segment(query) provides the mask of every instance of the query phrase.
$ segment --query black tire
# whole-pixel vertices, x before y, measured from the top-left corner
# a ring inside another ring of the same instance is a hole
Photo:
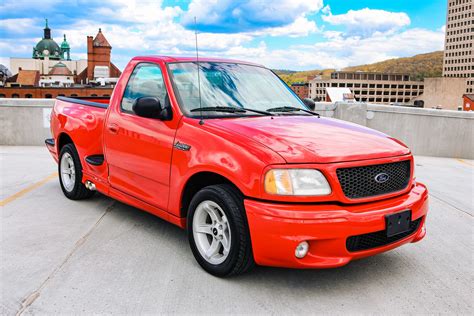
[[[58,166],[58,172],[60,185],[62,190],[64,194],[68,199],[75,200],[80,200],[89,198],[94,195],[95,192],[88,189],[85,186],[82,182],[82,167],[79,156],[75,147],[72,143],[70,143],[63,146],[60,152]],[[62,158],[67,152],[72,158],[74,163],[75,175],[75,182],[73,187],[69,192],[66,188],[63,182],[61,175],[61,162]]]
[[[245,211],[243,203],[243,198],[240,192],[232,186],[227,184],[220,184],[206,187],[197,192],[191,201],[188,212],[187,223],[187,227],[188,237],[191,249],[195,258],[201,267],[209,273],[219,277],[227,277],[240,274],[249,270],[255,265],[252,251],[250,235]],[[199,204],[207,199],[216,203],[221,207],[225,214],[229,223],[231,232],[231,244],[228,256],[223,262],[217,265],[212,264],[202,257],[195,243],[193,233],[193,220],[196,209]]]

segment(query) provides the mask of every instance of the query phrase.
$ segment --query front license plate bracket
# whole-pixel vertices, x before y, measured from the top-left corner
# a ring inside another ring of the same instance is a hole
[[[411,210],[406,210],[404,211],[388,215],[385,216],[386,227],[386,231],[387,237],[391,237],[409,231],[412,216],[411,215]]]

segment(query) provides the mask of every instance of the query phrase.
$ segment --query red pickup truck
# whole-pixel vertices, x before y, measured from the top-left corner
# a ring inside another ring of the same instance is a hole
[[[133,206],[147,211],[187,230],[191,249],[198,263],[208,272],[221,277],[241,273],[256,265],[302,268],[327,268],[343,266],[352,260],[376,254],[422,239],[425,235],[425,220],[428,209],[427,187],[415,180],[413,158],[409,149],[401,142],[375,130],[334,119],[321,117],[314,111],[314,102],[299,99],[272,71],[260,65],[232,60],[165,57],[135,57],[126,67],[110,99],[78,99],[58,97],[53,110],[51,121],[52,138],[46,140],[47,147],[58,164],[60,185],[66,197],[76,200],[90,197],[96,191]]]

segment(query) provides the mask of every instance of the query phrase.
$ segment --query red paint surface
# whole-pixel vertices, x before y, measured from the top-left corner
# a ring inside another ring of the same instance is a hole
[[[348,236],[376,231],[384,229],[384,215],[407,209],[412,209],[414,220],[427,214],[427,191],[423,185],[411,181],[406,190],[381,196],[355,200],[346,199],[335,176],[336,168],[410,160],[413,168],[413,159],[409,149],[400,142],[382,133],[357,125],[337,120],[310,116],[292,116],[209,119],[201,126],[199,120],[183,116],[176,99],[167,73],[166,62],[195,61],[191,58],[157,57],[136,57],[129,63],[121,76],[111,97],[108,109],[57,101],[53,110],[51,126],[56,148],[49,148],[56,161],[61,138],[66,135],[72,139],[79,153],[84,170],[83,182],[89,180],[95,183],[98,191],[131,205],[145,210],[182,227],[187,223],[181,215],[183,189],[190,178],[200,172],[212,172],[225,177],[245,195],[245,207],[250,228],[254,255],[258,264],[291,267],[335,267],[345,264],[351,260],[389,250],[402,244],[423,238],[425,231],[424,223],[415,234],[391,245],[357,253],[348,253],[344,243]],[[125,86],[132,71],[139,62],[150,62],[161,66],[173,113],[173,120],[167,121],[144,118],[120,112],[120,104]],[[300,167],[318,169],[327,177],[333,192],[325,197],[293,197],[267,195],[263,189],[263,178],[266,171],[271,167],[286,168]],[[303,259],[296,259],[293,254],[297,243],[303,240],[310,241],[310,254]],[[104,153],[105,163],[98,167],[86,164],[85,157]],[[190,151],[175,150],[172,145],[178,141],[192,146]],[[200,59],[204,61],[229,61],[213,59]]]

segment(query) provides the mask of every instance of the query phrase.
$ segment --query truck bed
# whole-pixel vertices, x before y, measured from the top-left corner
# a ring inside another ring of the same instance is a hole
[[[51,120],[52,132],[56,146],[54,146],[55,152],[65,141],[72,140],[79,154],[83,168],[85,174],[93,175],[99,181],[106,181],[107,177],[106,172],[106,162],[104,161],[103,142],[103,134],[106,111],[109,105],[110,98],[106,97],[83,97],[79,98],[63,97],[57,97],[51,116]],[[56,151],[53,155],[57,159],[60,153]],[[97,161],[103,161],[99,165]]]

